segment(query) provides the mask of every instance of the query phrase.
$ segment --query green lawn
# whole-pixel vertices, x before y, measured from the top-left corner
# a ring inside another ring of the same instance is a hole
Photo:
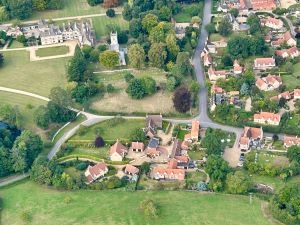
[[[127,120],[123,119],[111,119],[113,120],[108,120],[97,124],[87,128],[87,132],[80,136],[77,134],[72,137],[71,140],[94,140],[97,132],[101,135],[104,140],[104,141],[113,142],[117,140],[117,139],[122,140],[129,140],[130,138],[131,132],[137,128],[142,128],[146,125],[144,120],[130,119]]]
[[[146,192],[102,191],[83,191],[64,192],[46,188],[38,185],[30,181],[26,181],[0,190],[0,195],[3,200],[3,209],[1,217],[1,224],[19,225],[24,223],[21,218],[21,213],[26,212],[29,214],[30,220],[27,224],[59,225],[78,224],[104,224],[108,225],[127,224],[137,225],[144,224],[155,224],[159,225],[174,224],[194,224],[213,225],[217,224],[228,225],[251,225],[255,224],[264,225],[269,225],[273,224],[265,218],[261,210],[261,201],[255,197],[252,204],[249,204],[249,196],[244,196],[224,195],[211,193],[207,194],[203,194],[194,192],[178,192],[174,191]],[[159,210],[159,217],[156,219],[147,218],[139,209],[140,202],[148,198],[153,199],[158,206]]]
[[[202,18],[203,8],[203,2],[198,2],[200,3],[188,4],[183,4],[182,7],[182,11],[175,15],[174,17],[176,22],[179,23],[187,23],[191,22],[191,18],[192,18],[191,14],[189,12],[191,8],[195,7],[199,7],[199,17]]]
[[[99,5],[93,7],[89,6],[86,0],[61,0],[64,2],[64,6],[62,10],[53,10],[43,11],[41,12],[35,11],[33,15],[29,18],[30,20],[43,18],[46,19],[50,19],[64,17],[77,16],[93,14],[105,13],[106,9],[105,9]],[[117,7],[116,11],[121,11],[121,9]]]
[[[108,147],[96,148],[78,147],[77,147],[68,154],[66,155],[84,155],[96,157],[103,159],[107,159],[108,155]],[[66,156],[65,154],[64,156]]]
[[[98,17],[93,17],[92,19],[93,27],[95,31],[96,35],[96,39],[98,39],[98,40],[103,37],[101,36],[106,36],[110,34],[111,30],[112,29],[109,29],[110,26],[114,27],[119,26],[121,29],[122,30],[128,29],[129,25],[129,23],[123,19],[121,15],[117,15],[116,17],[110,18],[106,16]]]
[[[202,160],[205,155],[206,157],[206,155],[205,151],[197,150],[199,151],[194,151],[190,150],[189,152],[188,150],[188,156],[193,160]]]
[[[213,33],[215,34],[211,34],[209,37],[209,40],[212,42],[219,41],[223,38],[220,34],[216,33]]]
[[[44,57],[58,55],[63,55],[68,53],[69,51],[69,47],[67,46],[55,46],[57,47],[40,48],[37,50],[36,51],[36,55],[39,57]]]
[[[19,42],[14,39],[12,39],[11,42],[10,46],[8,47],[9,49],[16,48],[22,48],[25,46],[23,44]]]
[[[40,105],[44,105],[48,103],[45,101],[30,97],[12,93],[4,92],[0,91],[0,105],[3,104],[9,104],[14,106],[18,106],[20,112],[22,117],[21,123],[24,128],[36,131],[37,128],[34,122],[33,117],[33,113],[36,108]]]
[[[31,62],[29,60],[29,53],[26,51],[16,51],[12,52],[3,52],[4,58],[4,64],[0,71],[0,86],[8,87],[26,91],[42,95],[47,97],[50,92],[50,88],[58,86],[65,87],[67,81],[66,76],[66,65],[69,59],[70,58],[63,58]]]

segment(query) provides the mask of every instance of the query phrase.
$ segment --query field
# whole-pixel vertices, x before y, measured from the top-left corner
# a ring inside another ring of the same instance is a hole
[[[26,91],[48,97],[51,88],[58,86],[64,87],[67,81],[65,72],[66,68],[66,64],[70,58],[63,58],[41,61],[29,62],[29,52],[23,51],[18,51],[16,52],[4,52],[4,64],[0,71],[0,86],[12,88]]]
[[[93,7],[89,6],[86,0],[62,0],[64,3],[64,8],[61,10],[51,10],[40,12],[35,11],[35,12],[30,19],[30,20],[43,18],[46,19],[50,19],[64,17],[77,16],[95,14],[105,13],[106,10],[99,5]],[[117,7],[116,11],[120,11],[122,9],[118,8]]]
[[[80,136],[79,134],[74,135],[71,139],[72,140],[94,140],[96,136],[97,131],[104,140],[105,141],[109,141],[113,142],[117,140],[117,139],[122,140],[129,140],[132,131],[136,129],[137,128],[143,128],[145,125],[145,121],[143,120],[132,119],[128,120],[120,119],[115,119],[111,120],[108,120],[97,124],[87,128],[85,133]]]
[[[121,15],[117,15],[116,17],[110,18],[106,16],[98,17],[93,17],[92,19],[93,27],[95,31],[96,37],[97,40],[101,39],[102,36],[108,36],[111,31],[112,30],[107,27],[116,27],[116,26],[120,27],[121,30],[125,30],[128,29],[129,25],[129,23],[123,19]]]
[[[116,112],[121,112],[126,114],[137,113],[160,113],[164,114],[171,113],[175,113],[172,100],[173,93],[165,91],[159,91],[153,95],[144,98],[140,100],[136,100],[129,97],[125,90],[126,90],[127,84],[124,79],[124,72],[118,72],[114,73],[101,73],[97,75],[97,79],[105,84],[112,84],[118,90],[113,93],[107,94],[103,97],[94,99],[91,104],[91,109],[101,113]],[[137,71],[133,72],[134,76],[138,78],[149,76],[156,80],[157,85],[162,83],[166,83],[166,78],[164,72],[156,69],[148,69],[143,71]]]
[[[24,128],[36,131],[36,129],[37,129],[33,120],[33,113],[36,108],[40,105],[45,105],[47,102],[34,98],[17,94],[5,92],[0,91],[0,105],[3,104],[9,104],[13,106],[17,105],[21,114],[22,118],[21,124]]]
[[[67,46],[58,46],[56,47],[40,48],[37,50],[36,51],[36,55],[39,57],[45,57],[57,55],[63,55],[68,53],[69,51],[69,47]]]
[[[108,225],[127,224],[195,224],[210,225],[214,224],[233,225],[251,225],[255,224],[264,225],[271,225],[272,223],[265,218],[261,210],[261,201],[255,198],[252,204],[249,204],[249,197],[245,196],[239,196],[215,194],[204,194],[193,192],[159,191],[161,192],[135,192],[113,191],[85,191],[63,192],[45,188],[37,185],[28,181],[0,190],[0,195],[3,200],[3,209],[0,223],[14,225],[25,224],[21,218],[22,213],[27,212],[30,221],[27,223],[32,225],[39,224],[49,225],[68,224],[104,224]],[[159,218],[155,219],[150,219],[144,216],[139,209],[140,202],[148,198],[154,199],[159,209]]]

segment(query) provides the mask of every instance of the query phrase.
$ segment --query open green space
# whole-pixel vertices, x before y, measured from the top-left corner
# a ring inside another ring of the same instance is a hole
[[[211,34],[209,37],[209,40],[212,42],[219,41],[223,38],[220,34],[216,33],[213,33],[215,34]]]
[[[14,39],[12,39],[10,44],[8,48],[10,49],[17,48],[22,48],[25,46],[23,44],[19,42]]]
[[[93,27],[95,31],[96,37],[98,40],[102,38],[102,36],[107,36],[112,30],[112,28],[118,27],[122,30],[124,30],[128,29],[129,25],[129,23],[125,20],[123,19],[121,15],[116,15],[116,16],[112,18],[106,17],[108,16],[97,17],[93,17],[92,19]]]
[[[66,65],[69,59],[70,58],[63,58],[30,62],[29,57],[29,52],[20,50],[22,51],[7,52],[3,52],[4,58],[4,64],[0,71],[0,86],[12,88],[39,94],[46,97],[49,95],[51,88],[58,86],[65,87],[67,81],[66,74]]]
[[[45,101],[27,96],[6,92],[4,92],[0,91],[0,105],[3,104],[9,104],[13,106],[17,106],[21,114],[21,118],[22,118],[21,122],[21,126],[27,129],[34,130],[36,132],[37,128],[33,119],[33,113],[36,108],[40,105],[44,105],[48,103]]]
[[[296,183],[300,181],[300,176],[296,176],[291,178],[288,178],[287,181],[284,181],[278,177],[273,177],[260,175],[254,174],[250,176],[252,177],[251,178],[254,183],[260,183],[271,186],[272,187],[275,189],[275,192],[279,190],[286,184],[292,183]]]
[[[43,18],[46,19],[50,19],[63,17],[78,16],[86,15],[95,14],[105,13],[106,9],[105,9],[99,5],[92,7],[84,0],[62,0],[64,5],[63,9],[59,10],[52,10],[40,11],[35,11],[33,15],[28,19],[30,20]],[[116,11],[120,11],[122,9],[118,8],[117,7]]]
[[[77,147],[70,151],[68,155],[80,155],[85,156],[83,155],[95,157],[102,159],[107,159],[108,155],[108,147],[96,148],[81,147]]]
[[[39,48],[40,49],[36,50],[36,55],[39,57],[43,57],[59,55],[63,55],[68,53],[69,51],[69,47],[67,46],[57,46],[55,47]]]
[[[146,192],[102,191],[84,191],[62,192],[40,186],[30,181],[26,181],[0,190],[0,195],[3,200],[3,210],[1,213],[1,224],[25,224],[21,216],[25,211],[29,216],[30,221],[26,224],[42,224],[46,225],[67,224],[140,224],[201,224],[206,225],[213,224],[236,225],[251,225],[255,224],[264,225],[268,225],[272,224],[263,215],[261,208],[261,200],[254,198],[253,203],[249,204],[249,196],[240,196],[216,194],[204,194],[193,192],[178,192],[174,191]],[[140,202],[150,197],[158,205],[159,211],[159,217],[155,219],[147,218],[139,208]]]
[[[191,18],[192,18],[190,11],[191,13],[192,9],[196,7],[199,8],[199,14],[200,18],[202,18],[203,8],[203,2],[198,2],[200,3],[188,4],[183,4],[182,7],[182,11],[175,15],[174,18],[177,23],[187,23],[191,22]]]
[[[117,139],[127,141],[125,140],[129,141],[132,130],[133,131],[137,128],[143,128],[145,125],[145,121],[141,119],[131,119],[116,118],[108,120],[99,123],[90,127],[85,128],[85,130],[80,136],[79,133],[75,134],[71,139],[72,140],[92,140],[92,142],[95,138],[97,133],[105,140],[103,141],[113,142],[117,140]]]

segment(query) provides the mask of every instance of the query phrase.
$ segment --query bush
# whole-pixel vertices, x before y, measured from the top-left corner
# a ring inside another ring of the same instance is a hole
[[[75,168],[78,170],[82,171],[86,169],[88,166],[89,165],[85,162],[79,162],[81,163],[77,164]]]
[[[129,72],[126,72],[126,74],[124,76],[125,81],[128,83],[135,78],[134,75]]]
[[[101,136],[97,136],[94,143],[95,145],[95,147],[99,148],[104,146],[105,144],[105,143],[102,137]]]
[[[106,11],[106,14],[107,16],[112,18],[113,17],[115,16],[115,10],[110,8]]]
[[[85,133],[89,130],[88,129],[86,126],[80,125],[79,129],[78,129],[77,133],[79,136],[83,136],[85,134],[87,134]]]
[[[148,217],[157,218],[158,216],[158,208],[154,201],[150,199],[147,199],[143,201],[140,204],[140,209],[143,210],[144,214]]]

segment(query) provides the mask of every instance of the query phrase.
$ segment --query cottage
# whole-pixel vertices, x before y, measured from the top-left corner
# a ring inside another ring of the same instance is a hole
[[[233,66],[233,73],[236,75],[238,75],[242,73],[243,71],[243,67],[241,66],[240,65],[238,61],[236,60],[235,59]]]
[[[282,98],[286,100],[290,100],[291,99],[291,95],[289,91],[285,91],[287,92],[280,93],[277,97],[277,99],[278,99]]]
[[[246,127],[244,127],[244,131],[240,138],[239,143],[239,147],[243,150],[248,150],[251,146],[256,147],[260,147],[261,141],[263,137],[263,132],[262,128]]]
[[[110,152],[110,160],[113,161],[122,161],[125,156],[127,153],[127,148],[118,141],[112,146],[111,145]]]
[[[214,70],[212,66],[210,66],[208,70],[208,74],[209,78],[211,81],[215,81],[221,78],[224,79],[226,79],[226,71],[224,70],[218,71]]]
[[[154,137],[155,134],[157,129],[162,129],[162,116],[161,114],[159,115],[146,115],[146,123],[144,131],[145,131],[146,136],[150,138]]]
[[[263,26],[264,24],[267,27],[274,29],[281,29],[283,28],[283,24],[282,20],[274,18],[269,16],[270,17],[265,18],[267,19],[262,19]]]
[[[300,138],[296,136],[290,136],[284,135],[283,142],[284,142],[284,146],[287,148],[288,148],[295,145],[299,146],[300,144]]]
[[[213,62],[211,57],[209,53],[203,52],[201,53],[201,57],[203,61],[204,66],[209,67],[212,63]]]
[[[144,150],[144,143],[142,142],[133,142],[132,141],[131,146],[132,151],[137,152],[143,152]]]
[[[271,44],[272,47],[278,47],[282,44],[287,43],[288,46],[296,46],[297,42],[295,38],[291,35],[290,31],[288,31],[286,32],[276,40],[272,41]]]
[[[153,169],[151,173],[151,177],[154,179],[158,180],[162,179],[169,180],[177,180],[181,181],[184,180],[185,176],[185,170],[183,169],[178,169],[177,166],[177,160],[175,159],[171,159],[169,162],[168,168],[166,168],[158,166],[154,168]]]
[[[294,97],[294,100],[296,100],[300,99],[300,89],[294,89],[293,93]]]
[[[279,125],[281,118],[282,117],[278,114],[276,114],[269,112],[259,112],[261,113],[254,114],[253,119],[254,117],[254,122],[257,123],[271,125],[275,125],[275,126]]]
[[[251,8],[256,11],[263,10],[272,10],[276,8],[276,4],[275,0],[250,0]],[[243,0],[246,2],[247,2],[247,0]]]
[[[185,141],[198,141],[199,137],[200,122],[197,120],[193,120],[192,123],[191,132],[185,135],[184,138]]]
[[[283,57],[281,58],[285,58],[289,57],[294,58],[299,56],[299,51],[297,47],[295,46],[292,47],[288,49],[276,50],[275,53],[277,56]]]
[[[276,60],[272,57],[270,58],[256,58],[254,61],[254,68],[256,69],[263,70],[270,69],[276,66],[275,61]]]
[[[128,164],[127,164],[125,168],[124,172],[129,175],[137,175],[139,173],[139,169],[136,167],[132,165]]]
[[[103,176],[108,172],[108,168],[105,163],[101,163],[103,162],[99,163],[95,164],[97,165],[91,166],[89,165],[85,172],[85,176],[87,180],[87,183],[91,183],[96,180]]]
[[[157,149],[159,145],[159,139],[154,137],[152,137],[149,142],[147,148],[146,152],[147,156],[153,158],[160,155],[160,153]]]
[[[267,77],[258,78],[255,83],[255,84],[260,90],[265,91],[271,91],[276,89],[280,87],[281,84],[282,86],[282,80],[280,76],[272,75],[269,74]]]

